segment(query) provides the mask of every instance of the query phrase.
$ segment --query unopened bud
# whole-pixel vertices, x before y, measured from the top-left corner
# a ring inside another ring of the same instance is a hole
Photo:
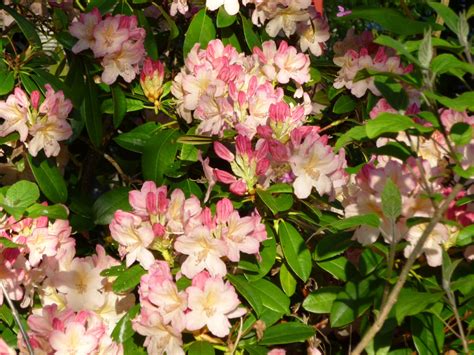
[[[155,61],[148,57],[144,60],[144,63],[140,78],[140,83],[145,95],[149,101],[153,103],[157,106],[159,105],[159,99],[163,92],[164,68],[163,63],[159,61]]]

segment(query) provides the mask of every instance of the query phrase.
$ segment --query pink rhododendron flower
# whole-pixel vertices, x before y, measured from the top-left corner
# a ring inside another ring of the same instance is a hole
[[[146,270],[151,266],[155,259],[152,253],[147,248],[152,244],[155,237],[151,225],[147,222],[143,222],[141,218],[133,214],[119,210],[115,214],[110,226],[111,235],[120,245],[119,251],[122,257],[126,256],[126,263],[129,267],[136,259]]]
[[[17,354],[15,350],[9,346],[8,345],[1,337],[0,340],[0,354],[5,355],[13,355]]]
[[[305,135],[299,134],[296,129],[292,134],[293,151],[289,160],[292,171],[296,178],[293,184],[295,195],[299,198],[303,199],[309,196],[314,186],[320,195],[334,195],[335,189],[343,186],[346,180],[346,174],[344,171],[346,164],[344,151],[342,148],[338,154],[334,154],[331,147],[327,145],[327,137],[321,136],[314,132],[310,132]]]
[[[144,29],[137,27],[138,22],[136,16],[115,15],[117,16],[106,16],[103,20],[95,8],[91,13],[82,15],[78,22],[74,22],[70,27],[70,31],[72,35],[79,39],[72,51],[76,53],[89,48],[93,51],[95,58],[102,58],[101,63],[104,68],[102,75],[102,81],[109,85],[115,82],[120,75],[126,82],[131,82],[139,71],[139,65],[145,55],[145,51],[143,42],[146,34]]]
[[[192,331],[207,326],[210,332],[216,336],[223,337],[229,334],[230,327],[229,318],[233,318],[241,316],[247,312],[242,308],[238,308],[240,302],[233,286],[228,282],[224,283],[221,277],[211,277],[206,272],[196,276],[197,283],[193,281],[193,285],[187,288],[189,311],[186,315],[186,328]]]
[[[0,115],[5,121],[0,127],[0,136],[5,136],[15,131],[20,134],[20,141],[27,142],[29,153],[33,156],[36,156],[40,150],[44,150],[46,156],[57,156],[60,150],[60,146],[58,142],[68,139],[72,134],[72,130],[67,120],[69,114],[72,108],[71,100],[65,99],[63,91],[55,92],[49,84],[45,85],[46,91],[45,100],[39,106],[39,92],[33,91],[30,100],[24,91],[20,88],[15,88],[14,94],[9,96],[6,101],[0,101]],[[32,136],[28,143],[28,135]]]
[[[187,14],[189,10],[189,6],[188,5],[187,0],[173,0],[170,6],[170,14],[171,16],[175,16],[178,12],[183,15],[185,15]]]
[[[442,244],[448,241],[449,237],[449,232],[446,226],[438,223],[428,237],[424,245],[420,254],[424,252],[429,266],[433,267],[440,266],[442,262]],[[404,251],[405,257],[408,257],[411,253],[424,232],[428,224],[426,223],[422,223],[411,227],[407,234],[406,238],[409,244]]]
[[[96,38],[95,40],[94,31],[96,26],[101,20],[101,15],[98,9],[94,8],[91,12],[87,13],[88,14],[81,13],[78,21],[72,23],[69,29],[70,33],[75,37],[79,39],[72,49],[73,53],[78,53],[82,51],[93,47],[95,44]]]
[[[165,324],[159,312],[158,311],[154,311],[147,307],[142,308],[140,313],[132,322],[133,329],[138,333],[146,337],[144,345],[147,349],[148,354],[156,355],[165,354],[169,354],[184,355],[185,353],[182,348],[183,342],[182,343],[181,333],[170,326]]]
[[[227,254],[227,248],[224,241],[213,237],[209,228],[205,226],[200,226],[195,228],[185,235],[178,237],[174,245],[175,250],[188,256],[181,266],[181,271],[187,278],[192,278],[200,272],[207,269],[213,276],[224,276],[227,271],[225,263],[220,258]]]
[[[97,339],[93,335],[87,334],[84,325],[78,322],[71,322],[65,326],[64,331],[57,330],[53,330],[50,336],[50,343],[56,354],[70,354],[72,353],[80,355],[87,355],[93,351],[98,345]]]

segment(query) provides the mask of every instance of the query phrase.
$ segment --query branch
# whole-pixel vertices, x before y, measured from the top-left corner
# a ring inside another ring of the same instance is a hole
[[[435,227],[442,218],[449,205],[455,198],[463,186],[461,184],[457,184],[453,189],[450,195],[446,198],[441,206],[437,208],[433,217],[409,256],[402,270],[399,278],[389,295],[386,302],[383,306],[374,323],[366,333],[351,354],[354,355],[360,355],[362,352],[382,327],[395,303],[407,279],[410,270],[422,249],[427,239]]]

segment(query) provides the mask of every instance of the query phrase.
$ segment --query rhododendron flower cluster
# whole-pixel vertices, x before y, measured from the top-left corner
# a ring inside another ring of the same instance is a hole
[[[376,96],[380,96],[381,94],[375,85],[373,76],[369,76],[360,80],[355,81],[357,73],[361,70],[365,69],[369,71],[384,72],[392,73],[402,75],[412,71],[412,65],[404,66],[401,62],[400,57],[392,54],[392,50],[385,47],[370,43],[371,35],[362,35],[360,39],[355,39],[352,30],[348,34],[348,38],[338,45],[339,50],[350,48],[340,56],[336,55],[333,60],[335,64],[341,68],[338,73],[338,75],[333,84],[335,88],[339,89],[344,87],[351,91],[354,96],[359,97],[363,97],[368,89]],[[348,45],[354,42],[356,43],[356,47]],[[362,47],[358,49],[357,43]]]
[[[68,31],[75,37],[79,39],[72,49],[75,54],[91,48],[95,58],[100,58],[104,70],[101,77],[103,82],[110,85],[120,76],[127,82],[131,82],[139,71],[139,66],[145,54],[144,43],[144,39],[146,34],[144,29],[137,27],[137,18],[134,16],[119,15],[102,17],[98,9],[94,8],[92,11],[86,14],[81,13],[78,21],[72,23]]]
[[[70,125],[67,120],[72,107],[71,101],[65,98],[62,91],[56,92],[49,84],[45,84],[46,91],[44,100],[40,103],[41,99],[41,95],[39,91],[32,91],[30,97],[19,87],[15,88],[14,94],[9,95],[6,101],[0,101],[0,118],[4,119],[3,123],[0,127],[0,137],[4,137],[13,132],[18,132],[20,141],[26,143],[30,154],[35,157],[41,149],[47,157],[59,155],[60,150],[60,146],[58,142],[66,140],[72,135],[72,130]]]
[[[212,40],[205,50],[199,48],[199,44],[194,46],[185,61],[185,66],[175,78],[172,87],[172,92],[177,100],[177,109],[181,116],[189,123],[194,119],[200,121],[196,131],[201,134],[222,136],[226,129],[235,129],[241,134],[251,138],[255,135],[258,126],[266,124],[269,118],[269,111],[270,105],[282,102],[284,94],[282,89],[274,84],[278,83],[287,84],[293,82],[298,89],[296,95],[304,98],[305,113],[312,111],[308,95],[303,93],[301,85],[309,81],[309,57],[297,52],[295,48],[287,45],[283,40],[277,49],[277,45],[272,41],[265,42],[262,46],[262,50],[255,47],[253,56],[246,56],[237,52],[235,48],[230,45],[224,46],[220,40]]]
[[[310,50],[313,55],[318,56],[322,55],[325,46],[325,42],[330,38],[328,22],[326,18],[316,12],[310,0],[279,0],[275,1],[263,0],[243,0],[244,5],[252,4],[256,6],[252,14],[252,22],[259,27],[268,21],[265,28],[267,33],[272,37],[276,37],[280,33],[284,33],[287,38],[297,33],[299,39],[299,44],[302,51]]]
[[[181,266],[181,272],[190,279],[203,270],[209,271],[212,276],[224,276],[226,272],[226,266],[222,258],[226,257],[230,260],[235,262],[240,260],[239,253],[258,254],[260,242],[266,239],[266,232],[259,215],[255,212],[251,216],[241,217],[238,212],[234,210],[230,201],[225,198],[217,203],[217,214],[213,217],[209,208],[202,208],[198,199],[193,196],[186,199],[182,190],[176,188],[167,199],[167,186],[156,187],[153,182],[147,181],[140,190],[131,191],[129,197],[133,212],[117,211],[110,225],[111,236],[120,244],[119,251],[122,257],[126,257],[127,267],[137,261],[146,269],[150,268],[155,260],[155,256],[152,251],[158,251],[168,262],[173,263],[177,252],[188,256]]]
[[[110,336],[110,331],[100,318],[92,312],[88,311],[83,311],[75,312],[68,308],[61,310],[54,304],[45,306],[35,314],[31,315],[28,319],[29,333],[30,342],[35,352],[41,353],[70,354],[79,354],[83,355],[92,354],[111,354],[118,355],[123,354],[123,350],[122,345],[113,341]]]
[[[182,348],[182,332],[199,330],[205,327],[214,335],[218,337],[228,336],[231,325],[227,319],[241,316],[247,311],[243,308],[239,307],[240,303],[234,288],[228,282],[224,283],[223,279],[219,276],[213,277],[206,271],[201,272],[193,277],[191,285],[184,290],[179,291],[168,264],[164,261],[157,260],[150,268],[147,274],[142,276],[139,288],[140,300],[142,307],[140,313],[133,321],[133,328],[139,333],[146,337],[144,345],[146,346],[149,353],[185,354]]]
[[[365,245],[374,243],[381,233],[386,243],[398,242],[403,239],[407,240],[409,244],[405,249],[405,256],[409,255],[429,223],[424,222],[416,224],[411,227],[407,225],[407,219],[415,217],[428,217],[434,213],[434,207],[432,202],[425,194],[426,186],[433,191],[440,191],[442,187],[442,177],[439,169],[432,168],[427,161],[410,157],[405,164],[396,160],[385,161],[381,160],[377,166],[373,162],[364,166],[356,176],[356,180],[350,188],[349,198],[345,200],[345,213],[347,217],[371,213],[378,215],[382,221],[379,228],[364,226],[359,227],[354,234],[353,238]],[[430,266],[440,266],[442,261],[442,246],[453,240],[459,228],[449,228],[443,224],[438,223],[430,234],[422,249]],[[383,214],[381,195],[384,187],[389,178],[398,187],[402,200],[402,213],[392,230],[392,221]],[[474,207],[472,203],[458,211],[453,204],[446,216],[456,221],[456,213],[463,221],[464,217],[468,219],[472,217],[468,211]]]

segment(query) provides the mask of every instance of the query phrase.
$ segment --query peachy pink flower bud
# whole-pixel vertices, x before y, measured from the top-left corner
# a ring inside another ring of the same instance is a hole
[[[159,104],[159,99],[163,92],[164,68],[163,63],[159,61],[155,61],[148,57],[144,60],[144,63],[140,78],[140,83],[145,95],[151,103],[154,103],[158,108]]]
[[[222,159],[226,160],[226,161],[230,162],[234,161],[235,158],[233,153],[222,144],[222,143],[215,141],[214,144],[214,150],[217,155]]]
[[[40,96],[40,92],[36,90],[35,90],[31,92],[31,99],[32,107],[36,110],[38,110],[39,106]]]

